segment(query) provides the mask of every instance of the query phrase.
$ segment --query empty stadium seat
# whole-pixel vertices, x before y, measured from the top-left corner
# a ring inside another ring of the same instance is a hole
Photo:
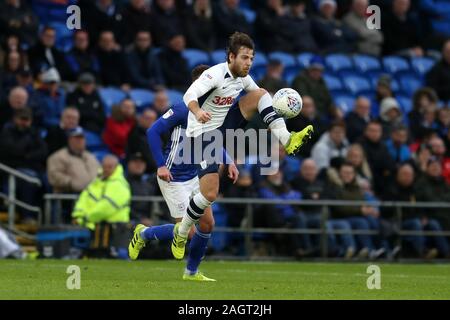
[[[256,15],[255,11],[246,8],[242,8],[241,10],[245,16],[246,19],[248,23],[253,24],[256,19]]]
[[[381,70],[381,64],[378,59],[372,56],[366,55],[362,55],[358,54],[353,56],[353,62],[356,70],[360,72],[364,73],[368,71]]]
[[[188,62],[189,68],[191,69],[200,64],[205,64],[209,65],[210,63],[210,58],[208,53],[198,49],[185,49],[183,52],[183,56]]]
[[[409,96],[399,95],[398,95],[395,97],[399,104],[401,108],[403,113],[406,115],[412,110],[412,104],[413,106],[412,100]]]
[[[273,52],[269,54],[269,59],[276,59],[280,61],[286,67],[284,68],[296,67],[297,65],[297,63],[296,59],[293,55],[283,52]]]
[[[386,73],[379,71],[371,71],[366,74],[371,84],[373,90],[376,90],[376,88],[379,77]],[[400,86],[398,82],[395,78],[391,78],[391,88],[394,93],[398,92],[400,90]]]
[[[412,74],[405,74],[398,77],[398,81],[399,81],[402,92],[406,95],[409,96],[413,95],[415,91],[421,87],[422,87],[422,81],[414,75]]]
[[[55,46],[59,49],[66,52],[70,50],[72,48],[73,44],[73,31],[68,29],[65,23],[57,22],[53,22],[48,24],[55,29],[56,37],[56,39]]]
[[[325,63],[328,70],[333,72],[336,73],[344,70],[348,70],[353,69],[353,65],[352,61],[348,56],[341,54],[331,54],[325,57]]]
[[[261,52],[257,52],[254,57],[252,68],[254,67],[263,66],[265,67],[267,65],[268,61],[268,60],[265,54]],[[224,59],[222,62],[226,61],[226,55]]]
[[[411,64],[412,68],[418,75],[423,76],[432,68],[435,63],[435,62],[432,58],[426,57],[413,57],[411,60]]]
[[[98,89],[100,97],[102,100],[105,106],[105,113],[110,116],[112,106],[119,103],[124,99],[126,98],[126,94],[121,90],[117,88],[113,87],[105,87],[107,88],[102,88]]]
[[[315,55],[312,53],[306,52],[298,55],[297,58],[298,63],[301,68],[307,68],[309,65],[311,58]]]
[[[353,109],[355,101],[355,98],[351,95],[338,95],[334,97],[334,102],[338,108],[342,110],[344,113],[345,114],[349,112]]]
[[[353,94],[357,95],[367,93],[371,91],[372,87],[369,81],[365,77],[357,76],[347,76],[343,78],[343,82],[346,89]]]
[[[343,85],[340,79],[339,78],[328,74],[324,74],[323,77],[324,80],[327,86],[330,91],[341,90],[343,89]]]
[[[154,99],[154,94],[152,91],[143,89],[132,89],[129,93],[130,98],[134,101],[139,112],[140,111],[143,110],[142,109],[151,105]]]
[[[183,97],[184,93],[176,90],[172,90],[170,89],[166,91],[169,98],[170,105],[177,104],[175,103],[183,102]]]
[[[226,61],[226,53],[224,50],[220,49],[218,50],[216,50],[211,53],[211,62],[213,65],[221,63]]]
[[[409,71],[410,69],[408,62],[406,59],[398,56],[387,56],[382,59],[383,63],[383,68],[384,66],[385,71],[391,74],[396,74],[396,73]]]
[[[99,150],[105,147],[105,146],[100,135],[94,132],[93,132],[86,130],[85,131],[86,146],[89,151]]]

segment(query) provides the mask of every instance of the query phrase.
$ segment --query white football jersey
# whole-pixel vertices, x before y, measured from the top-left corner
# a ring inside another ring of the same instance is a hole
[[[228,63],[226,62],[214,66],[204,71],[200,77],[195,81],[191,85],[184,96],[184,101],[186,105],[193,100],[197,99],[200,107],[211,114],[211,119],[205,123],[198,122],[193,113],[189,111],[186,133],[187,137],[196,137],[203,133],[219,128],[222,125],[229,110],[243,89],[247,92],[255,90],[259,88],[250,75],[243,77],[233,77],[228,67]]]

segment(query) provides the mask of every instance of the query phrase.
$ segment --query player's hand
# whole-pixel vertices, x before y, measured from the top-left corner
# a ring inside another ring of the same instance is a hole
[[[235,164],[233,163],[232,163],[228,165],[228,176],[232,181],[233,179],[233,184],[235,184],[239,176],[239,172]]]
[[[161,179],[167,182],[169,182],[174,179],[173,178],[170,171],[166,166],[162,166],[157,169],[157,176]]]
[[[210,113],[205,111],[201,109],[199,109],[195,115],[198,122],[205,123],[211,120],[211,115]]]

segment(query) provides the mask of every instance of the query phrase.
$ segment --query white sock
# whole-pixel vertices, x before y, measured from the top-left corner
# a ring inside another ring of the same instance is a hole
[[[265,122],[274,134],[277,139],[285,146],[288,142],[290,137],[290,133],[287,129],[284,119],[277,114],[274,110],[272,104],[272,98],[268,92],[262,96],[258,102],[258,111],[262,117],[264,124]]]
[[[199,192],[191,199],[188,207],[186,212],[183,217],[179,229],[179,235],[186,238],[191,228],[201,217],[204,213],[204,211],[207,207],[211,206],[213,202],[211,202],[208,200]]]

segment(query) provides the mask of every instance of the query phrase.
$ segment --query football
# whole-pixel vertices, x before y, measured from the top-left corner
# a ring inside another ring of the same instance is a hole
[[[291,88],[284,88],[277,91],[273,97],[273,107],[277,114],[286,119],[294,118],[301,112],[302,108],[302,99],[299,93],[295,90]]]

